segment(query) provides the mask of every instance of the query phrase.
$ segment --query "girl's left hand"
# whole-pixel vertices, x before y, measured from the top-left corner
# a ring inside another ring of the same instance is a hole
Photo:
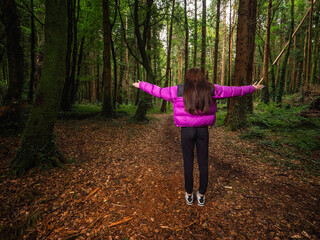
[[[139,88],[139,85],[140,81],[138,80],[139,81],[132,84],[134,87]]]

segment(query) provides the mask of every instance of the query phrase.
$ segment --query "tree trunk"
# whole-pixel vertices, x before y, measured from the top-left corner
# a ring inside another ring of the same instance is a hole
[[[75,81],[76,69],[78,50],[78,37],[77,25],[80,15],[80,0],[77,1],[77,7],[77,11],[75,11],[76,7],[76,1],[74,0],[73,1],[73,8],[72,12],[73,26],[73,44],[72,57],[70,73],[70,104],[72,107],[73,101],[73,97],[75,94]]]
[[[316,7],[314,23],[315,25],[314,41],[312,58],[311,66],[312,64],[311,71],[310,82],[311,84],[315,84],[319,83],[319,77],[317,78],[316,76],[318,68],[318,63],[320,54],[319,53],[319,47],[320,41],[319,37],[320,19],[319,14],[320,16],[320,1],[318,1]]]
[[[185,51],[184,55],[185,53],[185,65],[184,74],[185,76],[189,68],[188,64],[189,56],[189,51],[188,47],[189,43],[189,31],[188,24],[187,7],[187,2],[188,1],[184,0],[184,6],[185,22]]]
[[[312,46],[312,34],[313,16],[313,0],[311,0],[311,8],[309,18],[309,23],[308,40],[308,49],[307,56],[306,73],[305,90],[308,91],[310,87],[310,72],[311,64]]]
[[[170,60],[171,54],[172,36],[173,25],[173,21],[174,11],[175,0],[173,0],[172,3],[171,21],[170,26],[169,35],[169,39],[167,53],[167,59],[166,74],[166,78],[165,82],[164,87],[168,87],[169,75],[171,68],[170,64],[171,58]],[[163,100],[161,110],[161,112],[166,112],[167,105],[165,100]]]
[[[284,93],[284,87],[286,79],[285,79],[287,68],[287,63],[290,55],[290,51],[292,39],[291,37],[294,29],[294,0],[291,0],[291,24],[289,36],[289,40],[288,49],[285,56],[283,60],[282,66],[280,74],[280,78],[278,84],[276,99],[276,102],[281,105],[282,101],[283,91]]]
[[[113,115],[112,91],[112,86],[111,67],[111,63],[110,59],[111,55],[110,51],[111,33],[110,21],[109,16],[109,1],[107,0],[103,0],[102,8],[103,14],[103,30],[104,42],[103,63],[103,76],[102,78],[104,91],[103,92],[103,106],[101,114],[105,117],[112,117]]]
[[[285,56],[283,60],[282,66],[280,74],[280,78],[278,84],[276,98],[276,103],[281,105],[282,101],[282,97],[284,92],[285,78],[287,67],[287,63],[290,55],[290,51],[292,40],[291,36],[292,36],[294,29],[294,0],[291,0],[291,24],[289,36],[289,40],[288,49]]]
[[[151,8],[153,4],[153,0],[147,0],[146,7],[146,16],[144,20],[144,27],[142,36],[141,36],[139,20],[139,1],[135,0],[134,5],[134,19],[135,33],[137,41],[139,51],[142,59],[142,63],[144,68],[146,72],[146,81],[152,83],[153,83],[154,79],[154,75],[151,67],[150,62],[148,55],[146,51],[146,44],[148,33],[150,26],[150,22]],[[133,118],[138,121],[146,121],[146,116],[147,111],[151,106],[151,96],[146,93],[141,93],[139,96],[139,101],[138,108]]]
[[[201,69],[203,74],[206,75],[206,41],[206,0],[202,0],[202,6],[203,4],[202,13],[202,40],[201,57]]]
[[[223,6],[223,43],[222,52],[221,69],[221,79],[220,83],[221,85],[225,85],[225,73],[226,63],[225,65],[226,57],[226,28],[227,24],[226,19],[226,1]]]
[[[18,175],[24,174],[29,169],[37,165],[59,166],[63,160],[62,156],[55,147],[53,132],[58,112],[65,79],[65,73],[66,63],[64,60],[66,56],[67,34],[67,8],[65,0],[46,0],[45,3],[46,8],[45,13],[45,44],[43,70],[38,91],[32,111],[22,135],[20,147],[15,158],[11,161],[10,168]]]
[[[197,39],[198,35],[197,37],[198,28],[197,23],[198,25],[197,16],[197,0],[195,0],[195,15],[194,19],[195,23],[195,27],[194,40],[194,51],[193,62],[193,66],[196,67],[197,65]]]
[[[272,0],[268,0],[267,18],[266,23],[266,34],[264,47],[263,66],[263,83],[265,87],[262,90],[262,99],[265,104],[267,104],[269,101],[269,80],[268,76],[269,68],[269,64],[270,44],[270,36],[271,20]]]
[[[255,20],[256,18],[257,0],[240,0],[239,3],[238,15],[237,34],[236,52],[235,69],[236,75],[235,73],[234,81],[233,85],[240,86],[247,84],[251,84],[252,78],[252,73],[254,53],[255,46],[254,41],[256,21]],[[230,102],[227,115],[224,122],[231,126],[233,130],[247,126],[246,114],[248,105],[248,100],[244,97],[240,97],[242,98],[231,99]]]
[[[125,59],[126,68],[125,85],[125,92],[124,90],[125,103],[128,104],[129,98],[129,53],[128,48],[126,48],[126,52]],[[127,13],[126,16],[126,27],[125,32],[126,30],[126,36],[127,34],[128,22],[127,17]]]
[[[230,1],[230,17],[229,42],[229,52],[228,69],[229,67],[228,81],[227,85],[232,85],[232,72],[233,74],[232,67],[232,62],[233,44],[233,36],[235,21],[235,17],[236,1],[234,2],[233,13],[231,16],[231,9],[232,7],[231,0]]]
[[[213,83],[215,83],[216,85],[217,81],[218,60],[218,56],[219,38],[219,34],[220,16],[220,0],[217,0],[217,4],[216,27],[215,45],[214,52],[214,58],[213,79]]]
[[[75,85],[73,94],[72,99],[72,103],[75,103],[77,96],[77,94],[79,87],[80,78],[81,66],[83,58],[83,48],[85,40],[85,37],[83,36],[80,43],[79,52],[77,63],[77,70],[76,74]]]
[[[73,29],[73,12],[72,14],[73,9],[72,4],[73,6],[73,0],[67,0],[67,4],[68,22],[67,48],[66,63],[65,82],[61,103],[61,110],[66,111],[71,111],[71,105],[72,107],[71,100],[71,81],[70,76],[71,70],[70,72],[71,66],[71,53],[72,49]]]
[[[90,66],[91,74],[91,78],[90,83],[91,81],[90,87],[91,85],[90,93],[91,91],[90,103],[94,103],[96,100],[96,86],[95,82],[96,78],[95,71],[95,54],[93,50],[90,50],[89,54],[90,62],[91,62]]]
[[[3,100],[4,104],[8,104],[16,102],[21,100],[23,84],[24,84],[24,60],[23,49],[20,43],[21,38],[20,25],[20,21],[15,1],[11,0],[2,0],[2,6],[3,10],[2,14],[6,37],[6,45],[8,61],[9,75],[9,87],[7,92]]]
[[[30,26],[31,33],[30,40],[30,60],[31,64],[30,75],[29,87],[28,98],[29,103],[32,103],[33,101],[34,89],[35,69],[35,32],[34,13],[34,7],[33,0],[31,0],[30,3],[30,8],[31,14],[30,19],[31,17]]]
[[[112,38],[112,34],[110,36],[111,40],[111,49],[113,60],[113,66],[114,64],[113,71],[113,75],[114,81],[113,88],[114,86],[113,93],[113,110],[116,110],[117,94],[117,84],[118,86],[117,79],[117,63],[115,51],[114,42]],[[110,26],[110,31],[111,33],[117,18],[118,6],[118,1],[116,0],[115,3],[116,5],[114,11],[114,17],[113,21]]]
[[[296,65],[296,36],[294,36],[294,52],[293,59],[291,67],[291,78],[289,90],[291,94],[292,93],[294,92],[295,84],[295,75],[296,69],[295,71]]]

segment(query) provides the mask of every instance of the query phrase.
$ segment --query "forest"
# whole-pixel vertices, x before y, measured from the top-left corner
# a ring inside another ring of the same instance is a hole
[[[0,0],[0,239],[252,239],[320,239],[320,234],[320,41],[320,1],[313,0],[115,0]],[[217,100],[216,126],[210,127],[209,180],[208,204],[203,208],[185,206],[183,195],[183,166],[179,130],[173,123],[173,106],[171,102],[156,98],[131,85],[141,80],[164,88],[183,84],[186,72],[193,67],[199,67],[210,83],[225,86],[243,86],[261,82],[265,88],[245,97]]]

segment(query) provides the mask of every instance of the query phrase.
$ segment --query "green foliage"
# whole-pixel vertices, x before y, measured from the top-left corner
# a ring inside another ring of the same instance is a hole
[[[274,158],[270,157],[266,154],[266,161],[277,165],[281,164],[286,168],[296,168],[299,166],[294,162],[298,161],[306,172],[311,172],[315,174],[319,174],[320,166],[320,162],[315,157],[313,153],[315,151],[320,150],[320,118],[308,118],[301,116],[301,112],[307,109],[308,105],[295,106],[287,105],[279,107],[274,103],[267,104],[259,103],[256,108],[257,111],[253,114],[248,116],[248,120],[251,125],[247,130],[242,132],[241,138],[255,141],[265,149],[269,149],[273,153],[275,153],[287,161],[281,163]]]
[[[243,131],[243,132],[240,137],[244,139],[261,139],[265,138],[265,132],[258,127],[259,126],[255,126],[251,127],[248,131]]]

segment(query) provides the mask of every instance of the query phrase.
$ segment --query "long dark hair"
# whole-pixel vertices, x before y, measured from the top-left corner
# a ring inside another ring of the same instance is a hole
[[[183,95],[183,99],[186,112],[193,114],[207,113],[212,105],[212,98],[211,91],[213,87],[213,84],[209,83],[203,74],[200,68],[193,68],[189,69],[185,76]]]

